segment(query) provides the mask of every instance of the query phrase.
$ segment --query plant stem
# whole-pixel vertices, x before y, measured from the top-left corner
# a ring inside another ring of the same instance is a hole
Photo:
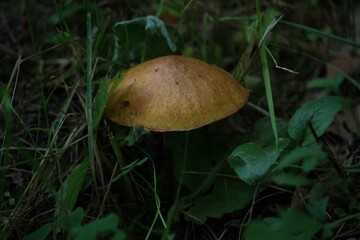
[[[261,61],[262,65],[263,75],[266,93],[269,111],[272,128],[275,140],[276,148],[278,148],[278,134],[276,122],[276,118],[274,108],[272,93],[270,77],[269,70],[268,62],[267,59],[265,42],[261,42],[264,43],[259,46],[259,48]],[[257,15],[259,27],[259,32],[260,34],[264,32],[263,30],[261,13],[259,0],[257,0],[256,3]]]

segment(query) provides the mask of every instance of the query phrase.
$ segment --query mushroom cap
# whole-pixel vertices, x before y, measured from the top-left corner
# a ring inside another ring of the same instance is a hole
[[[123,78],[119,85],[114,88],[109,97],[105,111],[105,116],[114,122],[127,126],[138,127],[143,127],[152,131],[164,132],[169,131],[181,131],[195,129],[226,117],[234,113],[239,109],[247,102],[249,91],[233,79],[230,74],[215,65],[211,65],[200,60],[188,57],[171,55],[154,59],[140,64],[123,73]]]

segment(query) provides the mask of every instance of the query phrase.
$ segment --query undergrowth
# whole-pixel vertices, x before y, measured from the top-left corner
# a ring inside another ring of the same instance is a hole
[[[140,1],[88,3],[69,0],[35,3],[31,1],[12,1],[1,4],[1,29],[0,110],[0,239],[283,239],[356,239],[360,236],[359,127],[359,67],[355,1],[286,1],[153,1],[146,3]],[[121,82],[121,73],[136,64],[161,56],[172,54],[194,57],[223,67],[251,91],[248,104],[228,118],[198,129],[185,132],[155,133],[145,129],[120,126],[103,117],[111,81]]]

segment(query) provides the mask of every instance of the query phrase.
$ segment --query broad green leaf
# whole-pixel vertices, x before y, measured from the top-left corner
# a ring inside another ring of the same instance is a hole
[[[212,192],[205,195],[195,200],[194,205],[188,212],[191,219],[197,223],[204,223],[208,217],[217,218],[222,217],[225,213],[229,213],[239,209],[243,208],[252,200],[255,187],[247,184],[241,181],[219,179],[216,183]]]
[[[294,139],[298,141],[302,142],[303,145],[308,145],[315,141],[314,137],[309,126],[310,124],[315,132],[317,136],[321,136],[325,131],[327,127],[331,124],[335,115],[346,103],[345,99],[339,97],[333,96],[329,96],[319,99],[315,100],[305,104],[299,109],[296,112],[291,119],[289,123],[288,130],[289,135]]]
[[[166,27],[162,20],[154,16],[147,16],[129,20],[123,21],[115,23],[113,27],[115,40],[115,45],[113,57],[114,59],[123,63],[135,63],[147,60],[164,55],[172,54],[178,50],[176,43],[175,31]]]
[[[228,158],[228,161],[239,177],[239,178],[249,184],[253,184],[267,173],[271,166],[275,163],[279,156],[281,152],[285,149],[289,142],[289,139],[281,139],[279,142],[279,149],[276,148],[275,144],[267,147],[263,147],[256,143],[246,143],[239,146],[235,149]]]
[[[81,188],[82,184],[90,166],[88,157],[78,165],[76,166],[63,183],[56,195],[57,197],[57,203],[55,212],[55,216],[62,217],[67,215],[67,212],[72,210],[74,206]]]

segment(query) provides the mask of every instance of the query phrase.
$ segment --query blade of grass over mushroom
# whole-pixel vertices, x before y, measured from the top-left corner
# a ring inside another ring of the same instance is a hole
[[[262,43],[259,47],[261,61],[263,74],[266,93],[267,100],[269,111],[272,127],[274,134],[274,138],[276,146],[277,147],[279,146],[278,137],[278,133],[277,129],[275,112],[272,94],[271,84],[269,70],[268,62],[267,58],[266,49],[265,43],[267,42],[262,39],[266,39],[267,36],[263,35],[261,40],[259,40],[259,44]],[[263,30],[263,23],[260,10],[260,1],[258,0],[256,2],[257,15],[259,27],[259,32],[266,34],[264,33],[268,32]],[[269,24],[270,28],[271,24]]]

